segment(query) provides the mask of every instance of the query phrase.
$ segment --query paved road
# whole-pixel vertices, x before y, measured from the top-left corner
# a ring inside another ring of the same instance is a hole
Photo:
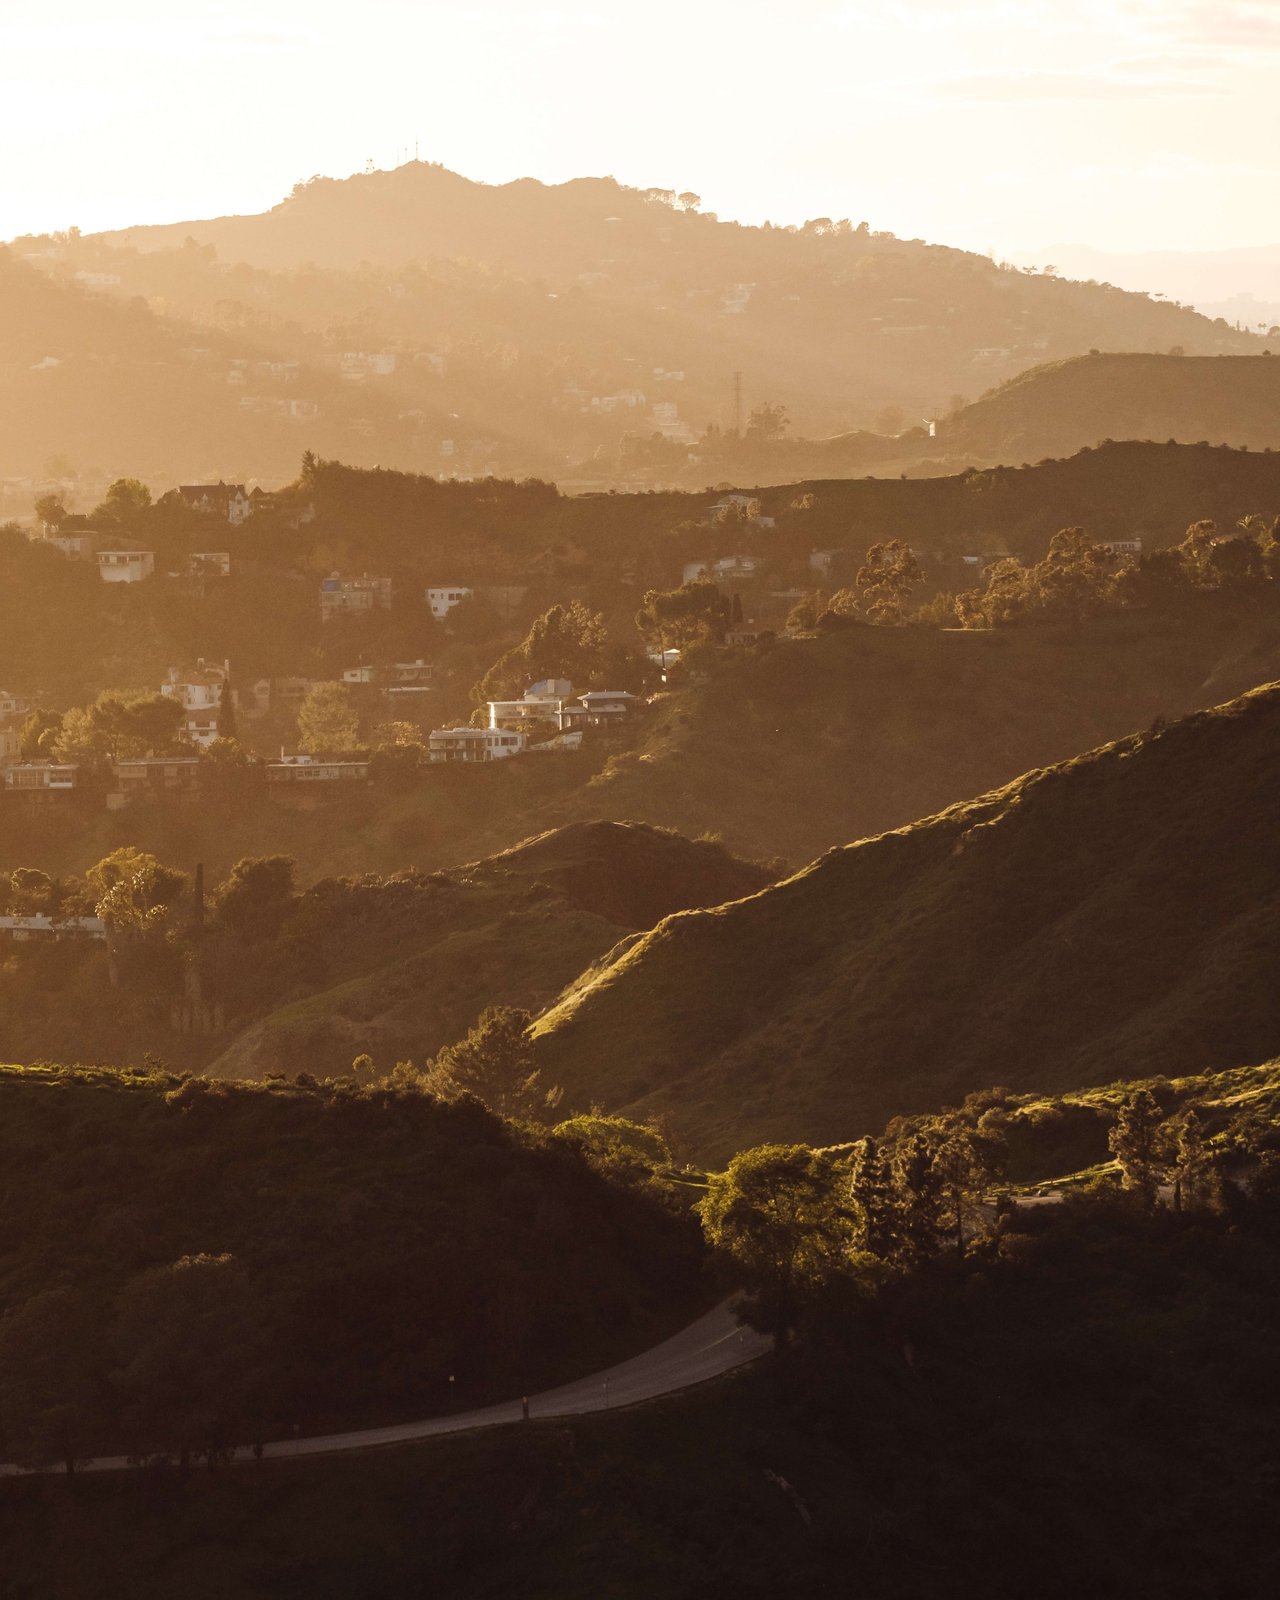
[[[678,1392],[721,1375],[757,1358],[771,1343],[765,1336],[739,1325],[728,1300],[663,1343],[608,1370],[529,1398],[530,1419],[545,1420],[628,1406]],[[521,1422],[523,1404],[519,1399],[464,1413],[401,1425],[269,1443],[262,1452],[267,1459],[325,1455],[423,1440],[449,1434]],[[99,1457],[79,1467],[78,1471],[105,1472],[128,1470],[128,1457]],[[252,1451],[244,1446],[234,1453],[235,1462],[253,1461]],[[16,1475],[21,1469],[0,1463],[0,1476]]]

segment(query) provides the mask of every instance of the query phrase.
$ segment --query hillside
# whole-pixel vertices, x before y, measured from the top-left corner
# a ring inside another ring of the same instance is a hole
[[[103,585],[92,568],[0,531],[6,582],[0,589],[0,685],[64,707],[104,690],[158,683],[171,665],[229,658],[242,688],[269,674],[338,677],[357,661],[433,659],[460,678],[450,704],[430,711],[467,715],[469,687],[547,606],[575,597],[605,614],[615,638],[635,644],[633,618],[647,588],[676,586],[687,562],[747,553],[759,564],[753,578],[734,581],[747,616],[780,630],[796,593],[849,583],[870,544],[896,537],[927,553],[934,586],[955,589],[974,583],[962,555],[1006,549],[1034,561],[1062,526],[1081,525],[1096,539],[1141,537],[1147,550],[1178,543],[1193,520],[1212,519],[1225,531],[1249,514],[1271,521],[1280,511],[1280,454],[1179,444],[1115,443],[1024,468],[1001,468],[910,480],[879,477],[799,481],[757,491],[762,510],[774,526],[715,525],[716,491],[568,496],[541,482],[460,482],[321,462],[303,490],[316,516],[298,529],[275,511],[260,511],[236,529],[157,505],[135,519],[126,537],[157,552],[157,575],[137,585]],[[437,626],[421,601],[425,584],[518,585],[524,595],[510,619],[480,612],[465,631]],[[324,624],[317,603],[319,580],[334,569],[386,573],[394,581],[391,610]],[[212,533],[232,560],[231,579],[198,586],[181,574],[192,552],[208,548]],[[835,554],[826,578],[810,561],[815,550]]]
[[[646,1332],[678,1326],[697,1282],[697,1232],[649,1195],[604,1180],[564,1140],[522,1134],[472,1101],[449,1105],[416,1093],[315,1084],[227,1085],[158,1072],[0,1067],[0,1169],[7,1174],[0,1259],[0,1425],[5,1456],[57,1462],[110,1447],[187,1454],[262,1438],[466,1406],[473,1396],[502,1397],[552,1373],[573,1377],[616,1352],[645,1348]],[[52,1340],[54,1372],[40,1363]]]
[[[1266,356],[1104,355],[1094,354],[1031,369],[942,421],[927,448],[938,453],[1012,462],[1067,455],[1100,439],[1199,442],[1269,450],[1280,445],[1280,361]]]
[[[192,1600],[406,1600],[407,1596],[540,1600],[802,1600],[861,1591],[883,1600],[974,1600],[976,1575],[988,1600],[1074,1600],[1082,1594],[1159,1594],[1171,1600],[1254,1600],[1280,1583],[1272,1516],[1275,1455],[1274,1357],[1280,1265],[1274,1223],[1242,1227],[1239,1219],[1152,1217],[1107,1204],[1024,1211],[968,1275],[942,1273],[887,1308],[844,1325],[823,1350],[656,1405],[325,1460],[282,1461],[233,1472],[9,1483],[0,1501],[0,1536],[13,1595],[92,1600],[106,1592],[162,1600],[179,1591]]]
[[[1270,799],[1280,778],[1280,686],[1274,685],[1206,713],[1115,743],[906,828],[830,852],[787,882],[724,908],[674,917],[591,973],[537,1024],[540,1061],[571,1100],[668,1115],[692,1148],[714,1156],[766,1139],[836,1140],[872,1131],[893,1115],[923,1109],[991,1082],[1046,1091],[1153,1073],[1211,1069],[1270,1057],[1280,1044],[1280,992],[1275,987],[1280,861]]]
[[[82,872],[117,846],[133,843],[186,870],[203,860],[213,881],[243,857],[282,852],[295,857],[304,883],[328,876],[445,869],[500,853],[536,833],[598,819],[648,823],[687,835],[716,834],[738,856],[800,865],[831,846],[893,828],[1154,721],[1210,705],[1280,675],[1280,626],[1272,608],[1226,604],[1176,619],[1138,614],[1096,619],[1082,630],[1029,626],[992,633],[858,627],[719,655],[706,676],[665,693],[637,719],[621,743],[607,741],[555,759],[528,757],[483,768],[427,766],[404,785],[369,784],[327,796],[307,809],[285,808],[267,793],[212,807],[140,802],[118,813],[85,806],[68,828],[64,811],[10,806],[0,838],[0,871],[31,865],[53,873]]]
[[[86,497],[100,492],[114,476],[136,476],[166,487],[206,475],[243,476],[245,471],[288,473],[303,446],[296,424],[250,413],[226,385],[225,370],[236,355],[252,354],[253,343],[212,327],[198,327],[159,313],[137,294],[112,296],[90,289],[70,275],[57,283],[9,249],[0,246],[0,479],[21,480],[0,486],[0,519],[16,514],[28,517],[34,485],[74,473],[83,479]]]
[[[1263,348],[1255,335],[1144,295],[1017,270],[989,258],[820,217],[800,226],[747,227],[606,178],[482,185],[423,161],[396,170],[303,184],[270,212],[79,237],[21,238],[13,249],[60,281],[81,280],[188,326],[189,421],[210,435],[202,461],[224,476],[278,472],[283,439],[353,461],[471,475],[530,474],[609,484],[705,482],[732,475],[713,436],[689,479],[689,447],[708,431],[742,429],[758,405],[785,406],[792,434],[815,439],[859,429],[895,435],[1034,365],[1101,350],[1246,354]],[[260,436],[220,434],[214,413],[259,426]],[[735,416],[734,373],[743,375],[743,414]]]
[[[298,893],[261,893],[247,910],[222,910],[219,898],[202,936],[194,935],[181,913],[170,935],[171,950],[144,951],[132,957],[116,987],[105,949],[98,947],[16,945],[0,973],[0,1052],[11,1059],[140,1060],[145,1053],[221,1076],[256,1078],[268,1073],[348,1074],[355,1056],[368,1053],[384,1071],[403,1058],[420,1062],[465,1033],[486,1006],[500,1004],[540,1010],[584,967],[636,930],[648,929],[670,912],[752,893],[770,876],[720,849],[646,827],[602,822],[566,828],[450,872],[322,882]],[[200,968],[204,1004],[218,1007],[223,1021],[213,1032],[185,1032],[173,1020],[190,963]]]

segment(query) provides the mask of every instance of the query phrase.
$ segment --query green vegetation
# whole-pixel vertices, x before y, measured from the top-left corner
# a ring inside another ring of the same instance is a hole
[[[795,877],[735,904],[669,918],[591,975],[536,1023],[537,1062],[573,1105],[594,1099],[610,1110],[669,1116],[677,1142],[713,1158],[762,1140],[829,1142],[871,1131],[892,1114],[925,1109],[998,1079],[1016,1089],[1049,1091],[1143,1074],[1222,1068],[1269,1057],[1280,1044],[1280,1003],[1274,981],[1280,864],[1269,799],[1280,779],[1280,686],[1271,686],[1213,710],[1128,738],[907,827],[830,852]]]
[[[708,842],[696,843],[647,827],[600,823],[573,826],[447,873],[404,871],[383,877],[323,880],[305,889],[295,888],[293,860],[281,855],[243,858],[211,889],[203,916],[190,878],[127,846],[111,853],[81,881],[20,869],[0,882],[14,911],[107,915],[111,942],[7,943],[0,969],[0,1052],[12,1059],[141,1060],[147,1052],[175,1064],[254,1079],[270,1072],[344,1074],[357,1054],[371,1055],[381,1076],[401,1060],[421,1062],[461,1037],[489,1005],[540,1008],[619,941],[677,909],[732,898],[762,886],[771,875]]]
[[[1177,1600],[1270,1593],[1280,1572],[1270,1532],[1270,1478],[1274,1462],[1273,1353],[1280,1330],[1280,1233],[1274,1177],[1280,1158],[1273,1118],[1263,1139],[1248,1105],[1280,1084],[1276,1066],[1210,1080],[1146,1086],[1170,1127],[1188,1122],[1188,1095],[1216,1094],[1225,1120],[1212,1139],[1234,1139],[1250,1175],[1249,1193],[1229,1182],[1214,1199],[1175,1210],[1108,1183],[1061,1205],[1004,1209],[967,1251],[903,1249],[885,1232],[885,1196],[903,1240],[927,1199],[915,1154],[967,1138],[998,1151],[1002,1131],[1040,1107],[998,1091],[975,1096],[960,1112],[903,1125],[851,1152],[754,1152],[736,1161],[703,1209],[724,1220],[723,1199],[767,1208],[800,1265],[794,1334],[765,1368],[656,1406],[323,1461],[289,1461],[188,1478],[158,1471],[116,1478],[10,1483],[0,1501],[0,1530],[13,1594],[83,1596],[116,1586],[147,1600],[181,1589],[195,1596],[395,1597],[440,1591],[468,1600],[515,1592],[535,1598],[809,1596],[859,1583],[886,1600],[970,1600],[977,1572],[992,1600],[1156,1590]],[[173,1274],[151,1271],[124,1295],[123,1322],[140,1352],[120,1373],[126,1383],[174,1317]],[[224,1322],[237,1316],[232,1264],[209,1254],[186,1263],[177,1277],[219,1281]],[[1069,1101],[1130,1106],[1143,1086],[1113,1085]],[[76,1330],[63,1302],[42,1324],[54,1349]],[[834,1181],[847,1197],[834,1211],[824,1198]],[[776,1256],[749,1252],[768,1276]]]
[[[697,1231],[654,1188],[608,1180],[571,1139],[537,1135],[497,1121],[472,1097],[446,1104],[422,1092],[302,1079],[249,1087],[167,1074],[49,1067],[0,1069],[0,1171],[6,1175],[0,1229],[0,1454],[47,1463],[115,1449],[214,1456],[235,1443],[434,1411],[535,1388],[631,1352],[681,1318],[697,1286]]]

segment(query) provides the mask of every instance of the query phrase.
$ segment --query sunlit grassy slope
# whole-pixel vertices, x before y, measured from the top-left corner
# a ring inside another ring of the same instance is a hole
[[[925,1109],[993,1082],[1050,1091],[1160,1072],[1203,1070],[1265,1059],[1280,1047],[1280,987],[1274,982],[1280,944],[1280,840],[1275,827],[1275,796],[1280,778],[1280,684],[1157,731],[1124,739],[903,828],[830,852],[793,878],[736,904],[669,918],[545,1015],[537,1029],[545,1069],[574,1099],[667,1114],[693,1150],[713,1157],[767,1138],[841,1139],[874,1130],[893,1114]]]

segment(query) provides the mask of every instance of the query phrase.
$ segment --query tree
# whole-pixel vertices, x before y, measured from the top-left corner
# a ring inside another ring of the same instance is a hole
[[[85,873],[86,882],[96,897],[95,912],[114,931],[145,935],[162,927],[170,910],[187,887],[185,874],[164,866],[151,854],[126,846],[118,849],[102,859]]]
[[[32,914],[49,910],[55,886],[48,874],[38,868],[17,868],[9,875],[10,903],[18,914]]]
[[[750,1319],[780,1345],[795,1328],[807,1290],[819,1285],[837,1266],[848,1240],[848,1229],[837,1201],[836,1175],[831,1160],[805,1145],[766,1145],[738,1154],[723,1174],[711,1175],[708,1194],[698,1206],[708,1241],[731,1256],[745,1272],[750,1296]]]
[[[69,513],[65,504],[63,494],[59,492],[40,496],[35,499],[33,508],[36,516],[42,524],[56,528],[63,522]]]
[[[546,679],[564,679],[580,690],[595,686],[605,658],[607,639],[602,613],[592,612],[578,600],[566,605],[554,605],[535,620],[523,642],[506,652],[488,671],[472,691],[476,703],[518,697],[534,682]]]
[[[898,1200],[889,1166],[876,1140],[866,1137],[855,1147],[850,1171],[848,1193],[854,1214],[858,1247],[884,1259],[892,1257],[896,1252],[901,1236]]]
[[[931,1255],[938,1249],[942,1230],[942,1179],[934,1159],[934,1145],[923,1132],[916,1132],[894,1153],[893,1176],[897,1199],[898,1222],[902,1247],[908,1254],[920,1256]]]
[[[747,441],[770,442],[780,440],[790,424],[786,407],[766,402],[754,407],[749,414],[746,429]]]
[[[144,514],[152,503],[151,491],[140,480],[123,478],[114,481],[109,487],[103,500],[93,512],[94,523],[104,523],[133,531],[141,522]]]
[[[591,1165],[611,1178],[633,1186],[642,1187],[653,1184],[657,1174],[673,1165],[671,1151],[660,1129],[652,1125],[636,1123],[621,1117],[592,1113],[579,1115],[556,1125],[552,1130],[553,1136],[578,1148]]]
[[[1136,1193],[1148,1204],[1154,1204],[1164,1171],[1163,1115],[1149,1089],[1139,1089],[1119,1109],[1115,1124],[1109,1135],[1108,1144],[1120,1167],[1124,1187]]]
[[[703,642],[722,642],[731,614],[730,603],[715,584],[699,578],[670,591],[651,590],[646,593],[643,604],[636,617],[636,626],[649,648],[654,650],[675,648],[683,650]]]
[[[700,196],[690,191],[684,191],[677,196],[677,201],[682,210],[689,211],[695,211],[700,208],[702,201]]]
[[[244,1267],[230,1254],[198,1254],[138,1274],[125,1285],[117,1299],[111,1341],[119,1365],[113,1376],[122,1400],[125,1424],[141,1450],[176,1455],[184,1471],[193,1453],[203,1454],[211,1465],[230,1450],[248,1425],[262,1382],[264,1320]]]
[[[89,707],[71,707],[62,718],[56,733],[49,742],[56,757],[63,761],[87,761],[172,752],[180,747],[179,728],[184,714],[179,700],[161,694],[130,696],[107,690]]]
[[[217,721],[217,734],[220,739],[235,741],[238,737],[238,726],[233,693],[229,677],[225,678],[221,688]]]
[[[234,865],[213,896],[216,918],[236,934],[249,939],[274,938],[293,902],[295,894],[295,861],[281,854],[266,857],[243,858]]]
[[[967,1237],[966,1226],[976,1216],[985,1198],[993,1174],[990,1152],[968,1127],[956,1126],[946,1133],[934,1149],[932,1167],[936,1176],[941,1228],[953,1237],[958,1255],[964,1256]]]
[[[866,611],[874,622],[885,624],[898,624],[903,621],[911,593],[925,578],[913,551],[902,541],[897,539],[872,545],[867,551],[864,563],[855,577],[855,585]]]
[[[1175,1209],[1204,1207],[1212,1200],[1217,1176],[1215,1157],[1201,1107],[1192,1104],[1184,1110],[1175,1127],[1172,1153]]]
[[[103,1310],[85,1292],[68,1287],[43,1291],[15,1308],[0,1323],[0,1418],[8,1451],[22,1465],[39,1468],[59,1459],[70,1476],[87,1454],[86,1442],[100,1427],[108,1397],[104,1392]]]
[[[359,748],[359,717],[348,685],[334,681],[317,683],[309,690],[300,707],[298,715],[299,745],[303,752],[319,755],[334,755],[351,752]]]
[[[24,761],[35,760],[50,753],[62,724],[62,714],[49,710],[35,710],[29,714],[22,725],[21,736],[21,756]]]
[[[533,1020],[531,1013],[502,1005],[487,1008],[463,1040],[442,1049],[424,1071],[423,1086],[441,1099],[454,1099],[463,1094],[473,1095],[498,1116],[526,1120],[543,1120],[560,1103],[561,1090],[542,1088],[539,1069],[535,1068],[528,1030]]]

